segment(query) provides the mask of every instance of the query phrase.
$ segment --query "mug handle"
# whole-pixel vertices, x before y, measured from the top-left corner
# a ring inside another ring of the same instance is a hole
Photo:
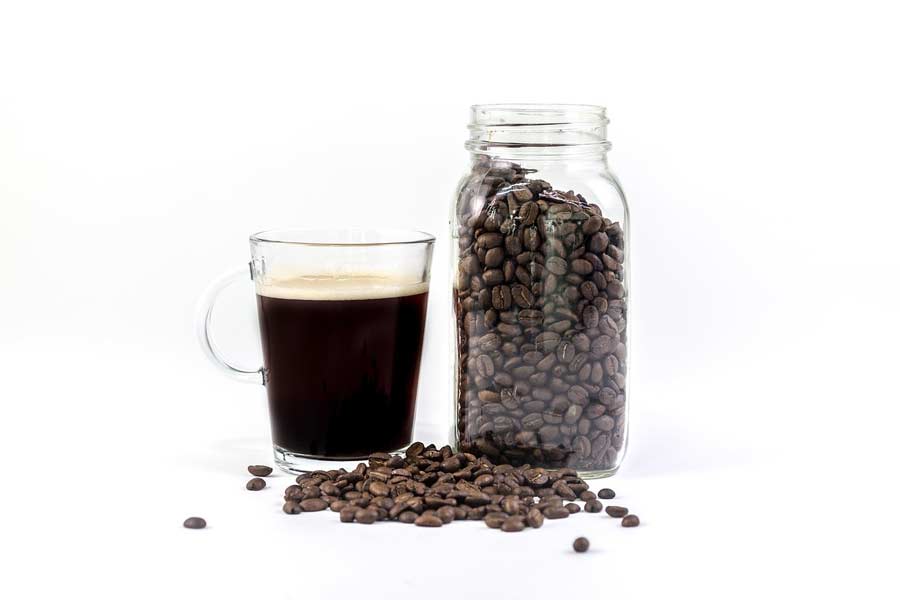
[[[200,345],[208,359],[225,374],[238,381],[249,383],[265,384],[264,368],[260,367],[255,370],[247,370],[231,364],[216,347],[210,335],[210,326],[212,314],[219,295],[224,289],[246,276],[247,272],[247,266],[241,266],[222,275],[209,286],[198,301],[196,319],[196,332]],[[250,275],[253,280],[252,264],[250,262]]]

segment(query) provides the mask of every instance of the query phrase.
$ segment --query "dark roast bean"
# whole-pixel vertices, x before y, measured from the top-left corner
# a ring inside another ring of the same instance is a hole
[[[423,514],[414,520],[415,525],[422,527],[440,527],[443,525],[443,521],[435,515],[431,515]]]
[[[183,527],[190,529],[201,529],[205,528],[207,524],[204,518],[198,517],[188,517],[183,523]]]
[[[501,512],[493,512],[485,515],[484,520],[485,524],[490,528],[498,529],[501,527],[508,517],[509,516]]]
[[[320,498],[307,498],[309,499],[302,500],[299,504],[303,511],[308,512],[313,512],[325,510],[328,506],[328,503]]]
[[[523,517],[519,516],[511,516],[504,521],[500,528],[503,532],[519,532],[525,529],[525,521]]]
[[[264,479],[256,477],[248,481],[246,485],[246,489],[253,491],[258,491],[263,489],[266,487],[266,483]]]
[[[584,511],[590,513],[600,513],[603,507],[602,504],[599,500],[589,500],[585,502]]]
[[[273,471],[272,467],[261,465],[252,465],[247,467],[248,472],[256,477],[265,477],[270,475]]]
[[[544,517],[548,519],[560,519],[567,518],[571,514],[565,507],[561,506],[551,506],[543,510]]]
[[[588,539],[584,537],[580,537],[575,539],[573,543],[573,548],[576,552],[581,553],[586,552],[589,548],[590,544]]]
[[[533,528],[539,528],[543,525],[544,521],[544,516],[538,508],[534,507],[529,509],[526,516],[526,521],[529,526]]]
[[[569,511],[570,514],[574,514],[580,512],[581,508],[578,504],[572,502],[564,505],[564,508]]]
[[[615,518],[620,518],[625,517],[628,513],[628,509],[624,507],[618,506],[607,506],[605,510],[608,515]]]
[[[637,515],[629,514],[622,519],[621,525],[624,527],[636,527],[641,523]]]

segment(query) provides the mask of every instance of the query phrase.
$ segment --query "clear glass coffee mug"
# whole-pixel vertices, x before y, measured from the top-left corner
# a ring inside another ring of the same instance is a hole
[[[238,381],[264,384],[267,392],[275,463],[283,470],[297,472],[353,466],[371,453],[399,451],[412,442],[417,385],[425,325],[431,261],[434,237],[424,232],[385,230],[273,230],[250,236],[251,259],[248,271],[245,265],[214,282],[200,301],[196,328],[202,348],[212,363]],[[254,280],[264,365],[256,370],[242,369],[229,362],[215,346],[210,333],[211,315],[221,290],[249,275]]]

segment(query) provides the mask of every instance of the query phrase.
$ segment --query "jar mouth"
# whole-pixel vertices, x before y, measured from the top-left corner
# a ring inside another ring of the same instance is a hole
[[[471,119],[469,128],[488,127],[514,127],[574,125],[589,126],[605,125],[609,122],[606,116],[606,108],[598,105],[575,104],[507,103],[479,104],[471,106]]]
[[[390,246],[412,244],[433,244],[436,238],[427,232],[412,230],[343,228],[341,229],[282,229],[268,230],[255,233],[250,236],[250,241],[254,243],[279,244],[301,246],[332,247],[357,247]]]
[[[606,107],[584,104],[547,104],[507,103],[473,105],[470,110],[469,137],[465,147],[472,153],[489,153],[494,149],[508,149],[523,152],[531,151],[549,157],[548,155],[605,153],[612,147],[606,138],[606,127],[609,121],[606,115]]]

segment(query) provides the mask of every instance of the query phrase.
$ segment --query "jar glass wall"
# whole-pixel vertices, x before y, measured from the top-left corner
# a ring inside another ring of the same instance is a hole
[[[472,107],[468,148],[471,155],[470,169],[461,179],[452,218],[454,279],[452,285],[455,337],[454,401],[457,443],[460,449],[486,455],[496,462],[550,468],[574,468],[584,477],[608,476],[617,471],[625,452],[628,430],[627,368],[628,342],[628,209],[619,182],[608,168],[605,108],[581,105],[484,105]]]

